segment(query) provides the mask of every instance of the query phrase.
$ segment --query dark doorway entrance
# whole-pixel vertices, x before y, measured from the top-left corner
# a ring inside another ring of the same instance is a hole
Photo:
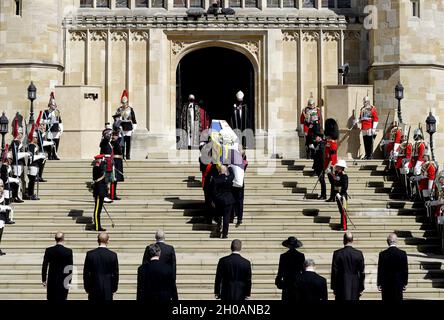
[[[183,57],[177,68],[176,75],[176,127],[180,128],[181,124],[179,119],[183,105],[188,101],[188,95],[192,94],[196,97],[196,102],[202,102],[204,109],[206,109],[212,119],[220,119],[229,121],[233,106],[236,101],[236,94],[240,89],[244,94],[244,101],[248,106],[247,128],[254,130],[254,111],[255,107],[254,94],[254,69],[249,59],[243,54],[233,50],[219,47],[209,47],[192,52]]]

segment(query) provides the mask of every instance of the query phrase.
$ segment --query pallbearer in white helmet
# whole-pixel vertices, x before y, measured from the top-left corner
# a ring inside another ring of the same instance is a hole
[[[306,149],[307,159],[313,159],[315,149],[314,145],[315,135],[316,132],[320,131],[322,122],[321,111],[319,107],[318,108],[312,95],[308,101],[307,106],[301,114],[300,118],[301,132],[303,132],[306,140]]]
[[[363,106],[361,109],[358,121],[361,123],[361,130],[363,137],[365,151],[365,155],[364,159],[371,159],[373,152],[373,142],[376,135],[376,129],[379,121],[376,107],[372,105],[369,97],[365,96],[363,99]]]
[[[233,106],[233,110],[231,115],[230,124],[231,128],[235,131],[239,138],[248,127],[248,106],[244,102],[244,94],[241,90],[236,93],[236,102]],[[242,146],[246,149],[246,141],[245,136],[242,136]]]
[[[137,128],[137,123],[135,113],[133,108],[129,106],[129,95],[127,90],[123,90],[121,98],[121,106],[118,108],[116,113],[118,113],[121,115],[120,120],[120,125],[122,129],[122,133],[124,141],[124,150],[123,155],[124,159],[131,160],[131,139],[132,135]]]
[[[60,139],[64,129],[61,116],[60,111],[56,103],[55,98],[54,92],[51,92],[47,110],[44,111],[42,121],[46,126],[46,138],[50,141],[54,142],[54,145],[50,145],[47,147],[48,159],[51,160],[59,160],[57,153],[59,147]]]

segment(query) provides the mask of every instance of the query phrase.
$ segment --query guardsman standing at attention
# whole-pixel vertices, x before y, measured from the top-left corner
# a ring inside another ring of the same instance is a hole
[[[35,188],[35,184],[39,176],[39,169],[42,165],[45,160],[44,154],[40,152],[39,147],[38,140],[38,136],[36,128],[36,124],[33,124],[30,132],[28,136],[28,140],[29,142],[28,147],[28,151],[30,155],[28,162],[28,179],[27,200],[39,200],[38,195],[34,194]]]
[[[95,156],[94,160],[95,158],[93,169],[93,194],[95,203],[94,212],[94,231],[105,231],[101,225],[101,212],[103,207],[104,201],[108,194],[108,187],[105,179],[106,169],[107,165],[105,159],[105,155],[102,154]]]
[[[397,171],[400,179],[403,184],[407,198],[411,196],[411,186],[409,182],[409,177],[410,167],[412,152],[412,144],[408,140],[408,133],[404,130],[401,137],[401,142],[398,147],[393,150],[393,156],[395,163],[395,168]]]
[[[123,139],[120,135],[120,130],[114,130],[112,134],[112,139],[111,143],[113,147],[114,172],[114,181],[110,183],[112,184],[111,191],[111,200],[122,200],[117,195],[117,182],[124,182],[123,165]]]
[[[45,123],[47,127],[46,131],[47,135],[47,139],[55,143],[54,145],[50,145],[48,149],[48,160],[59,160],[57,153],[59,146],[60,138],[63,132],[63,125],[60,112],[56,103],[55,98],[54,92],[51,92],[47,110],[44,111],[43,116],[43,123]]]
[[[325,129],[324,133],[326,137],[325,147],[324,154],[324,170],[327,174],[329,181],[332,181],[330,176],[333,172],[333,168],[336,164],[338,160],[337,157],[337,150],[338,148],[336,140],[339,138],[339,131],[338,126],[335,120],[330,118],[325,121]],[[331,192],[330,198],[326,200],[331,203],[335,200]],[[331,186],[332,191],[334,186]]]
[[[130,156],[131,152],[131,138],[133,134],[137,127],[137,123],[135,113],[132,107],[129,106],[129,98],[127,90],[124,90],[121,97],[121,106],[118,108],[116,113],[119,113],[121,116],[121,120],[120,124],[122,128],[123,137],[124,141],[124,148],[123,157],[128,160],[132,157]]]
[[[341,217],[341,230],[346,231],[347,229],[347,218],[346,213],[348,196],[347,192],[348,188],[348,176],[344,171],[347,167],[345,160],[340,160],[336,163],[334,172],[328,176],[332,187],[331,192],[332,192],[328,201],[332,199],[336,200],[337,204]]]
[[[420,127],[418,127],[414,132],[414,137],[413,137],[415,142],[413,144],[412,157],[411,161],[410,168],[413,168],[413,175],[420,175],[421,173],[421,167],[425,160],[424,161],[424,156],[426,153],[426,145],[424,141],[424,137],[422,131]]]
[[[110,184],[110,193],[109,197],[111,200],[106,199],[105,203],[111,201],[114,193],[114,184],[115,180],[114,171],[114,153],[113,146],[111,142],[112,138],[112,133],[113,131],[111,126],[109,123],[105,123],[105,128],[102,132],[102,139],[100,145],[100,154],[105,155],[106,169],[105,181]]]
[[[307,106],[301,114],[300,119],[301,131],[304,132],[306,149],[307,159],[313,159],[315,151],[314,143],[315,137],[315,133],[320,131],[321,127],[321,112],[320,108],[315,105],[315,101],[312,96],[308,101]]]
[[[363,100],[364,105],[361,109],[359,119],[360,124],[361,122],[361,130],[363,137],[365,151],[365,155],[364,159],[367,160],[372,159],[374,138],[376,137],[376,129],[379,121],[376,107],[371,104],[370,98],[367,95]]]

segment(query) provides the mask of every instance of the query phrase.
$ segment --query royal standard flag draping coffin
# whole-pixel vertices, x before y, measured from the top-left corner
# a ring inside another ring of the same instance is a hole
[[[213,143],[212,148],[213,163],[229,165],[232,167],[235,177],[233,184],[236,187],[242,187],[244,178],[244,168],[242,156],[239,150],[239,141],[237,136],[225,120],[212,120],[210,137]]]

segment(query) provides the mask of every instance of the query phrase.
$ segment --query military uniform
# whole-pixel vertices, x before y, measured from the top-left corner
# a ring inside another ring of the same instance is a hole
[[[376,107],[371,105],[369,97],[364,97],[364,106],[360,109],[359,121],[361,124],[361,130],[363,137],[365,151],[365,155],[364,159],[371,159],[373,152],[373,145],[374,137],[376,134],[376,129],[379,121]]]
[[[314,101],[311,97],[308,101],[308,105],[301,114],[300,119],[301,131],[303,131],[305,136],[305,140],[307,159],[313,159],[315,151],[314,143],[315,137],[316,132],[320,131],[321,127],[321,112],[320,108],[316,107]]]
[[[2,159],[2,165],[0,169],[0,177],[3,183],[4,189],[3,194],[5,198],[5,204],[8,205],[12,202],[23,202],[23,200],[19,199],[18,194],[20,182],[19,178],[13,177],[12,166],[11,167],[12,159],[12,153],[7,151],[8,149],[8,145]]]
[[[113,199],[112,198],[114,194],[114,184],[115,180],[114,169],[114,153],[113,146],[111,142],[112,136],[112,130],[108,123],[107,126],[102,133],[102,139],[100,145],[100,154],[104,155],[105,160],[106,164],[105,173],[105,180],[107,184],[110,184],[110,193],[109,198]]]
[[[315,173],[318,178],[321,188],[321,194],[319,199],[326,199],[326,194],[325,171],[325,165],[324,161],[325,153],[325,148],[326,142],[324,138],[322,133],[318,131],[314,135],[320,138],[315,138],[314,145],[315,149],[314,150],[313,169]]]
[[[135,113],[132,107],[128,106],[128,91],[124,90],[121,97],[121,106],[118,108],[116,113],[120,114],[120,125],[122,129],[122,133],[124,141],[124,149],[123,156],[126,159],[130,160],[131,156],[130,157],[131,151],[131,137],[133,133],[137,127],[137,123]]]
[[[60,111],[55,101],[54,92],[51,92],[50,99],[48,105],[48,109],[44,111],[43,116],[42,122],[46,125],[46,138],[54,143],[47,146],[48,160],[59,160],[57,153],[59,146],[61,136],[63,132],[63,125]]]
[[[117,182],[124,182],[124,177],[123,170],[124,172],[123,163],[123,138],[120,136],[119,131],[114,131],[112,139],[111,144],[113,148],[114,172],[114,182],[112,182],[111,193],[111,200],[121,200],[117,195]]]
[[[414,138],[415,142],[413,144],[412,152],[412,156],[410,164],[410,168],[414,169],[413,170],[413,175],[419,175],[421,172],[421,167],[424,162],[424,157],[426,154],[426,145],[423,139],[423,134],[420,128],[417,128],[414,134]]]
[[[412,144],[408,140],[407,134],[404,132],[401,137],[401,143],[397,146],[395,145],[393,151],[391,155],[395,164],[395,171],[396,169],[399,177],[400,177],[404,187],[405,191],[407,197],[411,197],[411,186],[409,182],[410,168],[411,159],[412,153]]]
[[[38,136],[36,132],[32,129],[29,135],[29,139],[28,151],[30,155],[28,162],[28,185],[27,194],[29,200],[39,200],[38,196],[34,192],[35,188],[35,184],[39,176],[39,169],[45,161],[45,156],[40,150],[38,143]]]
[[[345,210],[347,209],[347,204],[348,196],[347,192],[348,188],[348,175],[344,171],[340,172],[336,170],[328,176],[331,186],[331,194],[330,199],[335,199],[341,216],[341,226],[342,230],[347,231],[347,218]],[[339,164],[345,169],[346,165],[344,159],[337,163]]]
[[[101,225],[101,214],[105,198],[108,194],[108,187],[105,179],[106,169],[107,163],[106,165],[105,156],[102,154],[95,156],[95,162],[93,168],[92,174],[93,178],[93,195],[95,204],[93,217],[94,221],[94,229],[97,231],[105,231]]]

